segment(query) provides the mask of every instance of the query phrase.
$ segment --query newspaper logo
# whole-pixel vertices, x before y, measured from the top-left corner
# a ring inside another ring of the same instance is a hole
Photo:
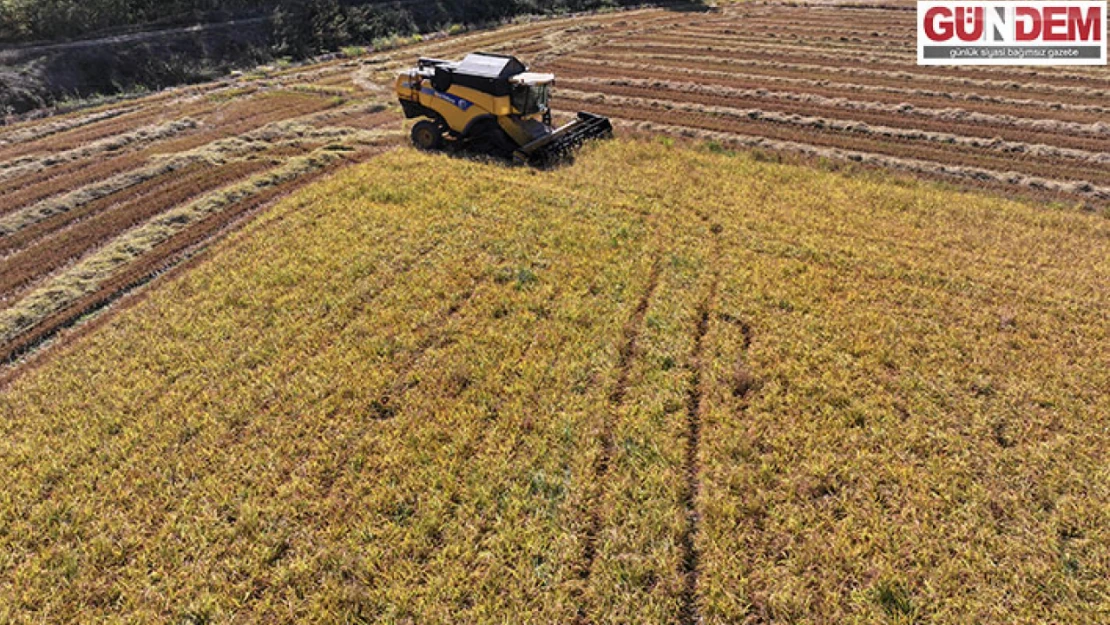
[[[1107,1],[1099,1],[969,2],[939,1],[918,1],[918,65],[1105,65],[1107,61]]]

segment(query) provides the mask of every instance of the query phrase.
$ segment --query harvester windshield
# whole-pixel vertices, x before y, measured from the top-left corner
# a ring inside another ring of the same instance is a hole
[[[529,115],[546,111],[548,107],[549,91],[550,84],[518,84],[513,87],[511,98],[512,107],[522,115]]]

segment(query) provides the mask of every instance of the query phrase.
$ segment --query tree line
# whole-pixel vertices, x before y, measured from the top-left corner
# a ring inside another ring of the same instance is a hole
[[[232,17],[272,17],[274,39],[281,53],[298,56],[336,49],[344,45],[369,42],[378,37],[430,30],[457,23],[472,24],[502,19],[522,14],[586,10],[632,3],[628,0],[0,0],[0,42],[13,43],[75,39],[92,34],[117,31],[122,27],[136,27],[218,21]]]

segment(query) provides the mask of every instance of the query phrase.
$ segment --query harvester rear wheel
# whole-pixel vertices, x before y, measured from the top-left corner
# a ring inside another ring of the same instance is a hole
[[[414,125],[411,132],[411,137],[414,145],[419,149],[427,151],[437,150],[443,147],[444,140],[442,131],[439,126],[434,122],[426,120],[422,120]]]

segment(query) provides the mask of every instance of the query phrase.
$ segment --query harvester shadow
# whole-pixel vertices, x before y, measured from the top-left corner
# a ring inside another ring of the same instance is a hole
[[[511,157],[504,157],[465,148],[449,148],[436,151],[431,151],[427,153],[441,154],[452,158],[474,162],[481,164],[511,168],[523,168],[541,171],[550,171],[573,165],[575,161],[574,156],[566,156],[556,161],[541,163],[526,163]]]

